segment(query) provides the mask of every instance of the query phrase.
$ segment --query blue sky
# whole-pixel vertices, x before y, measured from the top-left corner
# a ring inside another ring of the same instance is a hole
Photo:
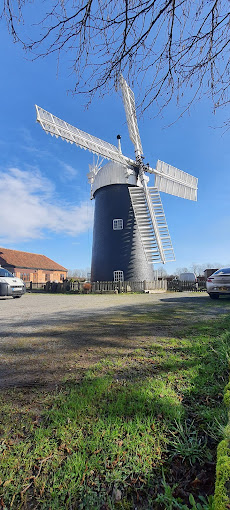
[[[92,154],[46,134],[36,122],[35,103],[59,117],[87,132],[116,145],[116,134],[121,133],[123,153],[133,158],[134,152],[129,137],[120,93],[115,91],[107,97],[95,99],[87,110],[84,106],[84,98],[67,92],[73,84],[68,62],[58,71],[55,57],[33,61],[29,60],[18,44],[13,43],[5,27],[1,24],[0,41],[1,50],[0,59],[1,70],[0,93],[1,100],[0,147],[1,151],[0,174],[1,179],[0,246],[37,253],[42,253],[69,269],[89,267],[91,258],[93,214],[93,203],[90,199],[90,189],[87,179],[88,167],[93,161]],[[211,264],[215,267],[230,264],[229,211],[230,179],[230,133],[218,128],[223,124],[227,112],[220,111],[213,117],[210,103],[205,99],[192,107],[191,112],[170,126],[180,112],[175,102],[169,106],[163,117],[156,117],[157,109],[156,105],[139,120],[139,125],[146,162],[154,167],[158,158],[199,178],[198,203],[192,202],[161,193],[161,196],[176,256],[176,262],[165,264],[168,274],[182,267],[189,267],[193,264]],[[150,186],[155,182],[151,176]]]

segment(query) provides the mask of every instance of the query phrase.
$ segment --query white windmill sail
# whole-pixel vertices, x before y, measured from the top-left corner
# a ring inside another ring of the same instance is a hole
[[[135,98],[133,92],[121,74],[120,77],[120,82],[125,110],[127,122],[130,138],[134,145],[135,149],[136,156],[142,156],[143,152],[139,131],[137,121],[135,103]]]
[[[37,120],[45,131],[53,136],[60,137],[68,142],[73,143],[82,148],[87,149],[91,152],[118,163],[121,163],[126,166],[130,165],[131,160],[120,153],[117,147],[96,137],[84,132],[62,120],[38,106],[35,105],[37,113]]]
[[[155,174],[155,185],[158,189],[160,191],[176,196],[190,200],[197,201],[197,190],[198,180],[197,178],[170,165],[159,160],[157,160],[156,170],[150,168],[146,169],[147,172]]]

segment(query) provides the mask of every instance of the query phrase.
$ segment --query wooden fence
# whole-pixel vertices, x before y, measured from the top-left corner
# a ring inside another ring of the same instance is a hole
[[[165,291],[172,291],[176,292],[189,291],[206,291],[205,280],[197,282],[198,283],[175,280],[168,281],[165,279],[160,280],[148,281],[142,281],[106,282],[91,282],[93,283],[69,280],[61,283],[51,282],[47,282],[46,284],[38,283],[26,282],[27,290],[45,292],[66,293],[70,292],[75,293],[113,293],[142,292]]]
[[[195,283],[195,282],[182,281],[176,280],[172,280],[167,282],[167,290],[170,291],[178,292],[187,291],[195,292],[200,291],[206,291],[206,283],[205,279]]]
[[[156,280],[151,282],[143,281],[136,281],[114,282],[109,281],[99,282],[94,282],[90,283],[88,282],[76,281],[68,280],[61,283],[51,282],[47,282],[46,284],[36,283],[29,282],[26,284],[27,290],[35,291],[54,292],[64,293],[68,292],[79,293],[107,293],[148,292],[160,290],[165,292],[167,289],[167,280]]]
[[[151,282],[147,281],[139,281],[109,282],[94,282],[90,285],[92,286],[91,291],[96,293],[99,292],[119,292],[117,293],[124,292],[146,292],[156,290],[162,290],[167,291],[167,280],[160,280],[158,281],[156,280]]]
[[[43,283],[37,283],[24,281],[25,287],[26,285],[26,289],[27,291],[30,290],[37,290],[41,291],[43,290],[44,292],[45,288],[45,284]]]

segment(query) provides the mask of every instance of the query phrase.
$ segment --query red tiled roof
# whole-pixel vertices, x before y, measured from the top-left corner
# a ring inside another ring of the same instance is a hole
[[[48,270],[56,270],[67,271],[67,269],[45,256],[44,255],[36,254],[14,250],[4,248],[0,248],[0,265],[5,266],[11,266],[21,268],[45,269]]]

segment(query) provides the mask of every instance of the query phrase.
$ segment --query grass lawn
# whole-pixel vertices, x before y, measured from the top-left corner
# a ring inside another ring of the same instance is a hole
[[[223,436],[223,431],[228,419],[226,407],[223,402],[223,391],[229,379],[228,361],[230,340],[230,317],[226,315],[220,319],[197,322],[192,328],[175,329],[174,336],[149,335],[139,347],[131,345],[128,352],[117,351],[114,356],[114,347],[97,363],[92,363],[79,380],[74,373],[55,388],[15,388],[2,391],[0,403],[1,462],[0,469],[0,509],[84,509],[88,510],[131,509],[182,509],[212,510],[213,503],[217,446]],[[116,324],[132,322],[133,337],[135,340],[135,325],[142,328],[164,318],[150,312],[137,314],[133,317],[113,315],[105,318],[107,330]]]

